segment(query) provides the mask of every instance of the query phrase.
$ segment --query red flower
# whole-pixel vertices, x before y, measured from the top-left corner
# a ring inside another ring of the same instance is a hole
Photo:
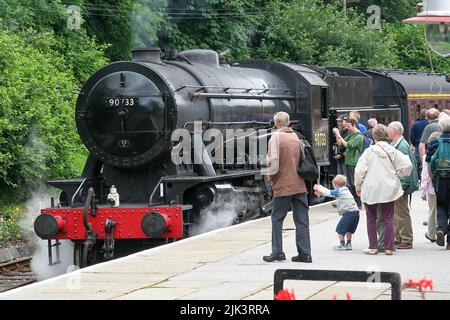
[[[296,300],[295,295],[293,290],[289,291],[288,289],[283,289],[282,291],[281,289],[275,297],[275,300]]]
[[[411,279],[402,285],[402,290],[408,288],[413,288],[417,289],[420,293],[422,297],[422,299],[426,299],[425,298],[424,290],[429,289],[431,292],[433,289],[433,285],[432,280],[428,280],[425,276],[424,278],[416,282]]]
[[[347,291],[346,296],[346,300],[351,300],[351,297],[349,293]],[[335,294],[332,296],[332,300],[337,300],[337,294]]]

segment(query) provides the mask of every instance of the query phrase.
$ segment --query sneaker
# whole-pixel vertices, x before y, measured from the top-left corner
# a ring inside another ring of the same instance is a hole
[[[445,236],[443,232],[444,231],[439,230],[438,232],[437,230],[436,237],[436,241],[437,245],[442,246],[446,245],[445,244]]]
[[[277,255],[272,254],[268,256],[263,256],[263,260],[266,262],[281,261],[287,260],[286,259],[285,255],[286,254],[282,253]]]
[[[393,255],[393,251],[389,250],[385,250],[385,255]]]
[[[347,250],[347,246],[345,245],[339,244],[341,245],[335,246],[334,245],[333,250],[338,251],[345,251]]]
[[[425,233],[425,235],[426,239],[427,239],[433,243],[436,242],[436,239],[433,239],[429,237],[428,233]]]
[[[350,243],[346,244],[346,250],[352,250],[352,245],[353,244]]]
[[[400,249],[412,249],[413,247],[414,246],[410,243],[404,243],[404,242],[395,246],[397,247],[395,248]]]
[[[291,261],[295,262],[312,263],[312,257],[310,256],[300,255],[300,254],[291,258]]]
[[[376,249],[363,249],[362,252],[366,254],[372,255],[376,255],[378,252],[378,250]]]

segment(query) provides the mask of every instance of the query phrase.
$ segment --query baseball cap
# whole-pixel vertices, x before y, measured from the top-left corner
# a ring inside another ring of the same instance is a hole
[[[337,121],[349,121],[350,117],[346,114],[345,114],[341,115],[341,116],[337,118]]]

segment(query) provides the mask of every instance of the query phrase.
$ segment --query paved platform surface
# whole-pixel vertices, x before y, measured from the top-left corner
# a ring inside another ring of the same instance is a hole
[[[428,207],[416,192],[413,199],[414,249],[395,252],[392,257],[381,254],[374,256],[365,255],[360,251],[368,246],[365,212],[361,212],[360,223],[353,240],[353,251],[339,252],[333,251],[332,247],[338,243],[335,230],[339,217],[335,208],[328,204],[312,208],[310,214],[313,264],[293,263],[289,257],[296,255],[294,226],[290,213],[286,219],[284,227],[284,250],[289,260],[282,262],[265,263],[261,257],[270,253],[271,224],[270,217],[219,230],[181,241],[87,268],[1,294],[0,299],[145,299],[236,300],[240,299],[263,300],[273,300],[273,277],[275,269],[325,269],[400,272],[403,283],[409,279],[418,280],[426,277],[433,280],[434,291],[426,294],[426,299],[450,299],[450,251],[429,242],[423,237],[427,227],[422,225],[427,218]],[[390,299],[390,290],[387,284],[302,281],[285,281],[285,288],[293,289],[297,299],[317,299],[330,300],[335,294],[338,299],[345,299],[347,291],[353,299]],[[422,299],[416,290],[405,290],[402,295],[402,299]]]

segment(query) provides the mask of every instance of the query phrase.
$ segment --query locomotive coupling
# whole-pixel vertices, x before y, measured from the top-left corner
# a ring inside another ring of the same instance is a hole
[[[110,187],[110,192],[107,197],[107,201],[108,201],[110,207],[119,207],[120,201],[120,197],[118,193],[117,194],[117,190],[113,184],[111,188]]]

